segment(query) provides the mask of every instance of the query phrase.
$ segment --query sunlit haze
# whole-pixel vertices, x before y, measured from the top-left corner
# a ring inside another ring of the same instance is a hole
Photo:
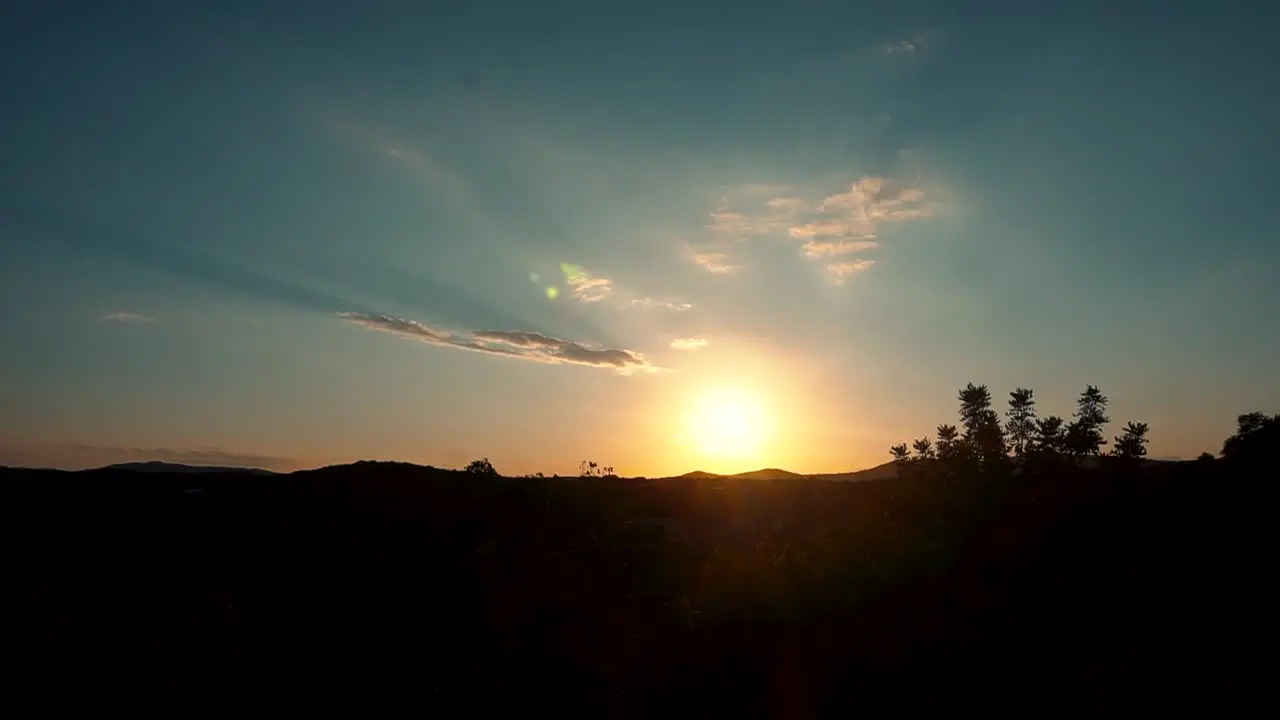
[[[634,476],[779,468],[806,473],[855,471],[889,461],[887,447],[956,420],[956,393],[967,381],[989,384],[1001,412],[1010,389],[1034,387],[1039,409],[1068,417],[1086,383],[1106,391],[1113,419],[1149,422],[1151,457],[1190,457],[1220,448],[1238,413],[1280,405],[1280,246],[1273,194],[1280,189],[1280,102],[1274,88],[1276,10],[1262,3],[845,2],[813,4],[611,3],[314,3],[301,15],[278,3],[167,3],[129,14],[121,4],[23,3],[0,21],[0,464],[84,467],[140,459],[291,469],[377,458],[456,468],[486,456],[502,474],[573,473],[587,459]]]

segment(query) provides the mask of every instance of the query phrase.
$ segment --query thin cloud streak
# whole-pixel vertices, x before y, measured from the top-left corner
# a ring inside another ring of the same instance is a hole
[[[820,258],[832,256],[855,254],[880,247],[879,242],[869,240],[839,240],[835,241],[815,240],[808,241],[804,247],[806,256],[812,258]]]
[[[123,324],[148,324],[156,322],[156,318],[135,313],[119,311],[106,314],[100,317],[101,321],[113,322]]]
[[[842,284],[854,275],[869,269],[875,264],[874,260],[862,258],[847,262],[829,263],[825,267],[832,282],[836,284]]]
[[[694,338],[680,338],[670,341],[670,348],[681,350],[697,350],[707,347],[710,343],[704,338]]]
[[[729,264],[729,257],[727,253],[721,252],[696,252],[693,256],[693,261],[704,269],[713,274],[727,274],[732,272],[741,266]]]
[[[658,370],[638,352],[623,349],[590,347],[584,344],[553,337],[541,333],[524,331],[478,330],[459,332],[434,329],[416,321],[387,316],[348,312],[336,313],[337,318],[371,329],[386,332],[444,347],[450,347],[482,353],[552,364],[572,364],[613,369],[623,375],[639,371],[651,372]]]
[[[581,266],[566,263],[561,265],[566,282],[571,289],[571,297],[583,303],[597,303],[612,298],[619,307],[637,307],[656,308],[682,312],[693,308],[692,304],[677,300],[655,298],[620,288],[616,284],[612,279],[592,274]]]

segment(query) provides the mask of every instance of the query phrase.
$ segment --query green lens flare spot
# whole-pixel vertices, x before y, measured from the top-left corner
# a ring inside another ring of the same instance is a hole
[[[571,263],[561,263],[560,268],[565,277],[566,281],[571,284],[588,279],[588,275],[582,267]]]
[[[549,300],[555,300],[559,295],[559,289],[553,286],[546,288],[546,295]]]

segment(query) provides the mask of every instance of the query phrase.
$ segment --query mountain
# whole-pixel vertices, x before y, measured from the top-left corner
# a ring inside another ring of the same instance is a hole
[[[101,469],[149,473],[243,473],[265,475],[272,475],[277,474],[271,471],[259,468],[235,467],[189,465],[159,461],[145,461],[141,462],[128,462],[109,465]]]

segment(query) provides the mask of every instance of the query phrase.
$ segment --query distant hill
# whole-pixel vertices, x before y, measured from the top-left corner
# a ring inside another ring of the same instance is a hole
[[[750,480],[797,479],[807,478],[846,482],[856,482],[896,477],[897,469],[891,462],[882,465],[862,470],[840,473],[801,474],[777,468],[767,468],[728,475],[716,474],[703,471],[693,471],[677,477],[684,479],[711,479],[720,478]]]
[[[777,468],[765,468],[763,469],[739,473],[728,476],[732,478],[757,480],[768,479],[794,479],[803,478],[807,476]]]
[[[722,477],[724,476],[703,471],[693,471],[679,476],[677,477],[684,479],[712,479]]]
[[[842,473],[831,473],[817,474],[809,476],[818,479],[846,482],[858,482],[885,479],[896,477],[898,469],[894,462],[888,462],[881,465],[861,470]]]
[[[191,465],[158,461],[143,461],[141,462],[128,462],[109,465],[101,469],[151,473],[243,473],[265,475],[272,475],[277,474],[271,471],[259,468]]]

